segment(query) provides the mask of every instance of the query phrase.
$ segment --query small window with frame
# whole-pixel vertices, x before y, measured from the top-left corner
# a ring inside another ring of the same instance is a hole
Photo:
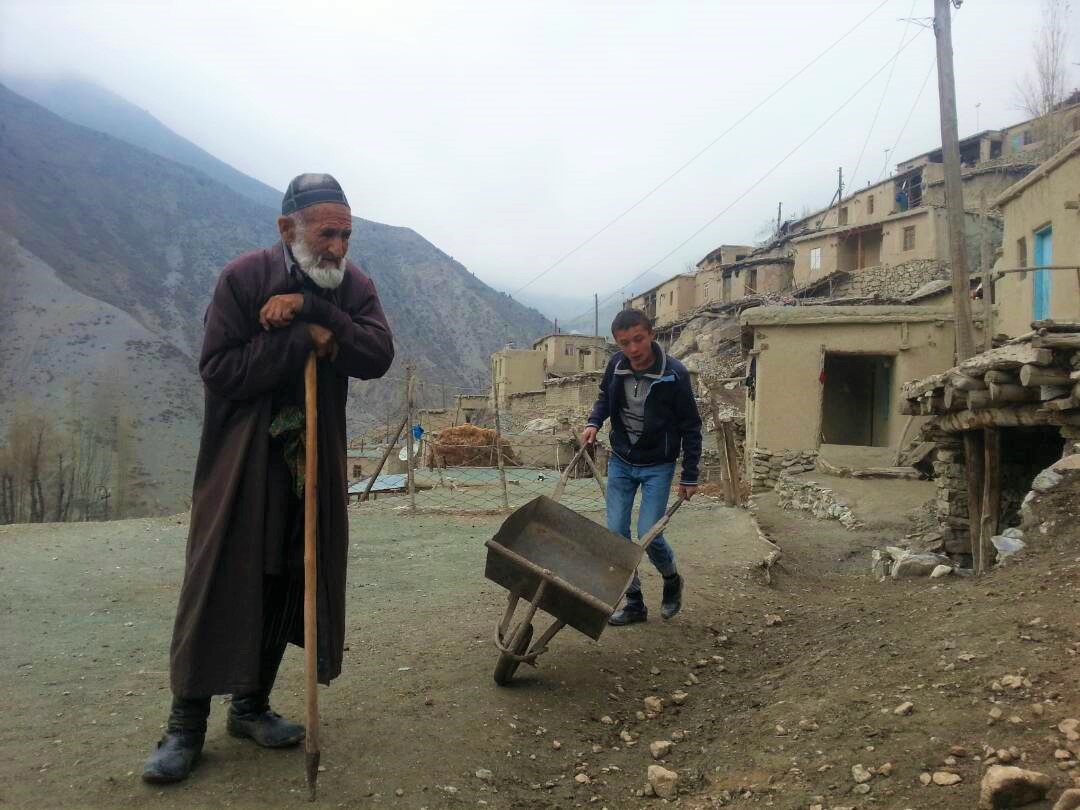
[[[902,243],[902,249],[905,251],[909,251],[914,249],[916,245],[916,231],[915,226],[907,226],[903,228]]]

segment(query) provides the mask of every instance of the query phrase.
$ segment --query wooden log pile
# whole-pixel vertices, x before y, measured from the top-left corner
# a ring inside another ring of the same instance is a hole
[[[901,413],[911,415],[936,416],[942,429],[952,431],[1001,426],[1080,424],[1080,322],[1038,321],[1032,324],[1033,332],[1006,344],[970,358],[948,371],[905,384],[902,389]]]

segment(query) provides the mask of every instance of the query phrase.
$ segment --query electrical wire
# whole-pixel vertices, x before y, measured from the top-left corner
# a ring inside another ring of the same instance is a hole
[[[857,189],[856,182],[857,174],[864,156],[869,141],[873,132],[885,99],[888,93],[899,57],[898,51],[888,74],[883,91],[876,108],[853,170],[850,175],[850,182],[852,187]],[[906,23],[902,29],[899,44],[903,45],[910,23]],[[913,0],[908,16],[909,20],[914,13],[917,0]]]
[[[760,177],[748,188],[740,194],[719,212],[677,245],[660,259],[652,264],[636,276],[623,284],[616,290],[599,300],[600,305],[610,300],[624,288],[628,287],[660,265],[719,219],[752,192],[787,161],[840,113],[844,109],[892,63],[893,59],[917,40],[925,32],[924,28],[899,48],[897,52],[868,77],[857,89],[791,150]],[[576,317],[584,317],[584,314]]]
[[[936,66],[936,57],[931,63],[929,68],[915,99],[891,149],[888,151],[887,155],[893,155],[917,107],[931,75],[932,75]],[[889,164],[889,157],[887,156],[884,164],[876,182],[879,182],[884,176]]]
[[[625,217],[672,180],[762,107],[860,27],[872,16],[890,1],[884,0],[857,23],[744,114],[714,139],[631,205],[603,226],[521,286],[514,290],[512,294],[516,294],[527,288],[589,244]]]

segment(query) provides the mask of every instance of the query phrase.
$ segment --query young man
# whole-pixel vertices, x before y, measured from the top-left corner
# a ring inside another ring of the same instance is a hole
[[[666,511],[677,459],[681,448],[683,461],[677,496],[689,500],[696,491],[702,442],[701,420],[695,405],[688,370],[677,360],[668,356],[656,341],[651,319],[639,310],[629,309],[620,312],[612,322],[612,334],[620,349],[610,360],[600,386],[599,396],[581,438],[584,444],[592,443],[606,418],[611,420],[606,509],[608,529],[630,539],[631,512],[638,487],[642,492],[638,523],[639,537],[655,524]],[[661,615],[667,620],[680,612],[684,579],[678,574],[673,551],[662,534],[648,547],[648,557],[664,578]],[[648,620],[639,578],[636,573],[626,593],[625,605],[608,620],[613,625],[624,625]]]

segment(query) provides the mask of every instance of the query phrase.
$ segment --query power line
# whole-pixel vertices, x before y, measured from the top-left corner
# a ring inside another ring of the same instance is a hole
[[[620,286],[624,288],[631,285],[661,264],[714,223],[753,191],[828,124],[862,92],[879,74],[885,70],[896,56],[916,41],[924,31],[920,31],[874,72],[838,107],[782,158],[769,169],[748,188],[729,203],[726,207],[696,230],[665,255],[629,281]],[[599,301],[604,304],[621,291],[616,290]]]
[[[901,139],[918,105],[930,77],[933,73],[936,66],[936,59],[931,61],[930,67],[926,74],[914,101],[892,147],[888,152],[889,155],[893,154]],[[883,178],[889,164],[888,156],[877,180],[879,181]]]
[[[869,141],[877,121],[892,80],[899,57],[899,50],[894,58],[879,101],[858,156],[855,167],[850,176],[852,188],[857,188],[856,183],[857,175]],[[900,46],[902,46],[906,36],[908,24],[901,29]],[[909,20],[914,12],[917,0],[912,0],[911,7],[908,16]]]
[[[806,64],[721,133],[713,140],[635,202],[599,229],[513,292],[515,295],[530,286],[594,240],[634,210],[688,167],[801,75],[831,51],[890,1],[883,0],[879,4],[851,28]]]

